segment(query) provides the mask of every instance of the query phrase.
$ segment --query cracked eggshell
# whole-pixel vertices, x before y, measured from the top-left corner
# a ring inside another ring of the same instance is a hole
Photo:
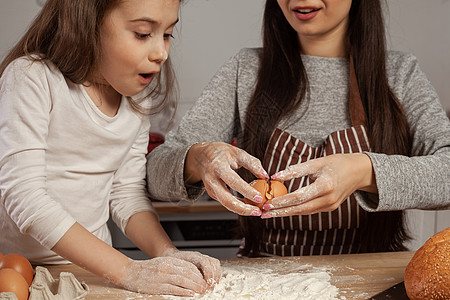
[[[256,179],[249,184],[262,194],[263,198],[263,202],[259,204],[248,199],[245,199],[245,203],[257,206],[261,209],[266,202],[280,196],[287,194],[287,189],[283,183],[279,181],[271,180],[268,184],[267,180],[261,179]]]

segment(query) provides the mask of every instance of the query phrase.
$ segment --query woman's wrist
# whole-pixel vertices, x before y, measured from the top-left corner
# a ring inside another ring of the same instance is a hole
[[[367,154],[363,153],[360,153],[356,154],[358,159],[357,164],[360,168],[361,175],[360,177],[361,179],[358,190],[360,190],[371,193],[378,193],[375,174],[374,172],[373,165],[371,159]]]
[[[201,149],[201,145],[202,144],[198,143],[191,146],[186,155],[184,167],[184,180],[186,184],[192,185],[197,183],[201,181],[202,180],[198,169],[199,161],[197,158],[199,154],[199,150]]]

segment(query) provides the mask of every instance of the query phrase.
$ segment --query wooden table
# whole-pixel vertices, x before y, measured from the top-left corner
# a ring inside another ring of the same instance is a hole
[[[306,266],[325,268],[329,270],[331,277],[331,283],[339,289],[339,296],[343,296],[347,299],[367,299],[403,280],[406,266],[415,252],[397,252],[395,253],[360,254],[324,256],[292,257],[262,258],[222,260],[222,264],[228,267],[239,266],[246,266],[272,269],[276,272],[285,274]],[[80,282],[84,282],[89,286],[90,291],[86,299],[107,299],[111,300],[120,299],[164,299],[163,297],[138,294],[124,290],[74,265],[58,265],[54,266],[46,266],[54,277],[58,278],[60,272],[64,271],[73,273]]]

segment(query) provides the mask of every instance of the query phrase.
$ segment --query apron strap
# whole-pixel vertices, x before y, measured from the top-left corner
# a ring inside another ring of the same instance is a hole
[[[356,74],[353,61],[353,56],[350,55],[350,81],[349,104],[349,108],[351,120],[353,126],[366,125],[366,116],[360,95],[357,81]]]

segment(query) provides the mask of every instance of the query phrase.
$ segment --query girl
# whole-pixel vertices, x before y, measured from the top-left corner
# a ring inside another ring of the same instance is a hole
[[[332,254],[404,250],[407,237],[403,216],[405,208],[436,209],[450,207],[450,124],[435,92],[412,55],[386,50],[381,0],[266,0],[262,49],[244,49],[223,66],[205,89],[198,102],[181,122],[178,131],[169,134],[164,145],[152,152],[148,159],[149,174],[148,188],[153,198],[194,200],[205,190],[230,210],[247,217],[241,217],[244,243],[240,253],[247,256]],[[261,195],[246,183],[255,177],[270,178],[284,182],[290,193],[264,205],[262,210],[233,196],[227,186],[255,202],[261,202]],[[238,148],[228,144],[234,137],[238,137]],[[164,176],[163,167],[178,176]],[[242,179],[234,170],[241,168],[251,172],[240,172]],[[177,187],[168,194],[164,187]]]
[[[20,253],[36,264],[61,263],[70,261],[129,290],[153,294],[171,294],[187,296],[203,292],[208,288],[207,282],[218,281],[220,269],[218,260],[193,252],[179,252],[173,245],[163,230],[145,191],[145,155],[147,150],[151,96],[161,92],[160,69],[165,64],[166,98],[169,94],[172,80],[170,64],[167,60],[173,30],[178,18],[179,0],[84,0],[75,2],[70,0],[49,0],[26,34],[12,50],[1,65],[0,124],[0,179],[1,195],[0,218],[0,250],[4,253]],[[111,247],[111,237],[106,224],[110,214],[115,222],[135,244],[153,259],[142,261],[132,260]]]

